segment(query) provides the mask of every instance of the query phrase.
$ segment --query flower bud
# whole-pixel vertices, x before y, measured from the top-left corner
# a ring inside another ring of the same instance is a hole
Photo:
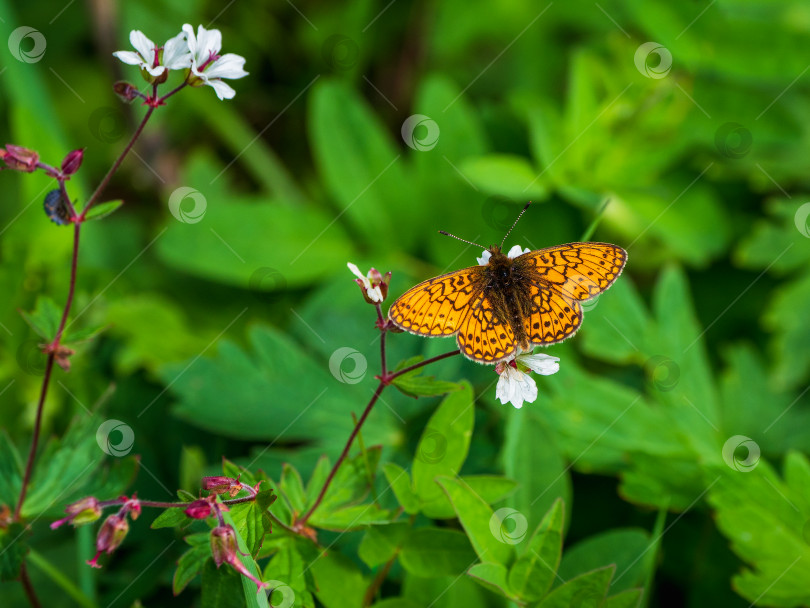
[[[62,162],[61,166],[61,170],[64,175],[71,175],[77,172],[81,165],[83,159],[84,149],[77,149],[68,153]]]
[[[213,558],[217,568],[223,563],[233,563],[233,561],[239,561],[236,554],[237,544],[234,531],[232,527],[227,525],[221,525],[214,528],[211,533],[211,549]]]
[[[388,287],[391,277],[391,272],[387,272],[384,276],[375,268],[371,268],[367,276],[363,276],[356,265],[349,263],[347,265],[350,271],[357,277],[355,281],[361,289],[364,298],[367,303],[375,305],[383,302],[387,296],[388,292]]]
[[[88,565],[97,568],[101,567],[97,561],[100,556],[103,552],[110,554],[120,545],[128,532],[129,526],[125,516],[121,516],[117,515],[110,515],[103,523],[97,535],[96,544],[97,553],[92,560],[87,561]]]
[[[11,144],[7,144],[4,151],[0,149],[0,157],[5,163],[9,169],[25,172],[32,172],[36,170],[39,162],[39,155],[35,151]]]
[[[132,102],[136,97],[140,97],[141,95],[137,88],[133,85],[124,81],[118,81],[113,86],[113,92],[126,102]]]
[[[207,519],[213,512],[213,508],[210,502],[205,499],[199,499],[190,503],[188,507],[183,511],[187,516],[196,519]]]
[[[97,499],[91,496],[82,499],[68,505],[65,509],[68,516],[51,524],[50,528],[55,529],[66,523],[71,523],[75,526],[93,522],[100,518],[102,514],[102,510]]]
[[[237,479],[224,476],[212,476],[210,477],[203,477],[202,484],[203,489],[214,494],[220,494],[227,493],[232,497],[239,493],[243,487],[242,483]]]

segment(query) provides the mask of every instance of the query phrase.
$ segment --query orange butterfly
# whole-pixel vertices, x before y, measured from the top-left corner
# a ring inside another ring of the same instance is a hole
[[[492,364],[515,358],[518,346],[524,353],[537,345],[547,345],[559,342],[573,335],[581,326],[583,314],[580,302],[592,299],[612,285],[625,266],[627,254],[623,248],[607,243],[571,243],[524,253],[515,256],[502,253],[503,242],[486,250],[483,259],[486,263],[439,276],[416,285],[395,301],[387,314],[397,327],[414,334],[430,337],[456,336],[461,353],[479,363]]]

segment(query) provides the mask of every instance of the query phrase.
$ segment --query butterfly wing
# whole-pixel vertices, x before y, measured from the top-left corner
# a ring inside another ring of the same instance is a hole
[[[575,333],[581,325],[583,316],[579,302],[592,299],[611,286],[621,273],[627,260],[627,253],[622,248],[606,243],[572,243],[525,253],[517,258],[515,262],[522,278],[528,285],[530,303],[524,321],[524,328],[531,344],[546,345],[562,341]]]
[[[494,364],[513,357],[517,349],[515,336],[512,328],[508,322],[502,322],[495,312],[492,300],[483,292],[472,305],[470,312],[459,329],[457,341],[462,353],[467,357],[480,363],[489,364]]]
[[[481,266],[477,266],[446,274],[423,282],[411,288],[395,301],[389,310],[388,316],[397,327],[414,334],[425,336],[449,336],[457,333],[474,305],[480,299],[486,283],[486,277]]]

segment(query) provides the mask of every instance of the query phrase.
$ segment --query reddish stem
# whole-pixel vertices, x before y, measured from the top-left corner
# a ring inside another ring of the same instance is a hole
[[[41,608],[41,604],[39,601],[27,571],[26,563],[24,561],[21,566],[20,582],[21,582],[27,598],[32,607],[33,608]]]

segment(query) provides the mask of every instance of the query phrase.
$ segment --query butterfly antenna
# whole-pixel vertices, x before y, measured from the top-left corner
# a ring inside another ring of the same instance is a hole
[[[532,203],[530,200],[524,207],[518,216],[510,229],[509,229],[504,237],[500,246],[502,248],[507,238],[523,215]]]
[[[484,250],[489,249],[477,243],[463,239],[447,232],[439,230],[439,233],[443,235],[448,236],[468,244],[479,247]]]

